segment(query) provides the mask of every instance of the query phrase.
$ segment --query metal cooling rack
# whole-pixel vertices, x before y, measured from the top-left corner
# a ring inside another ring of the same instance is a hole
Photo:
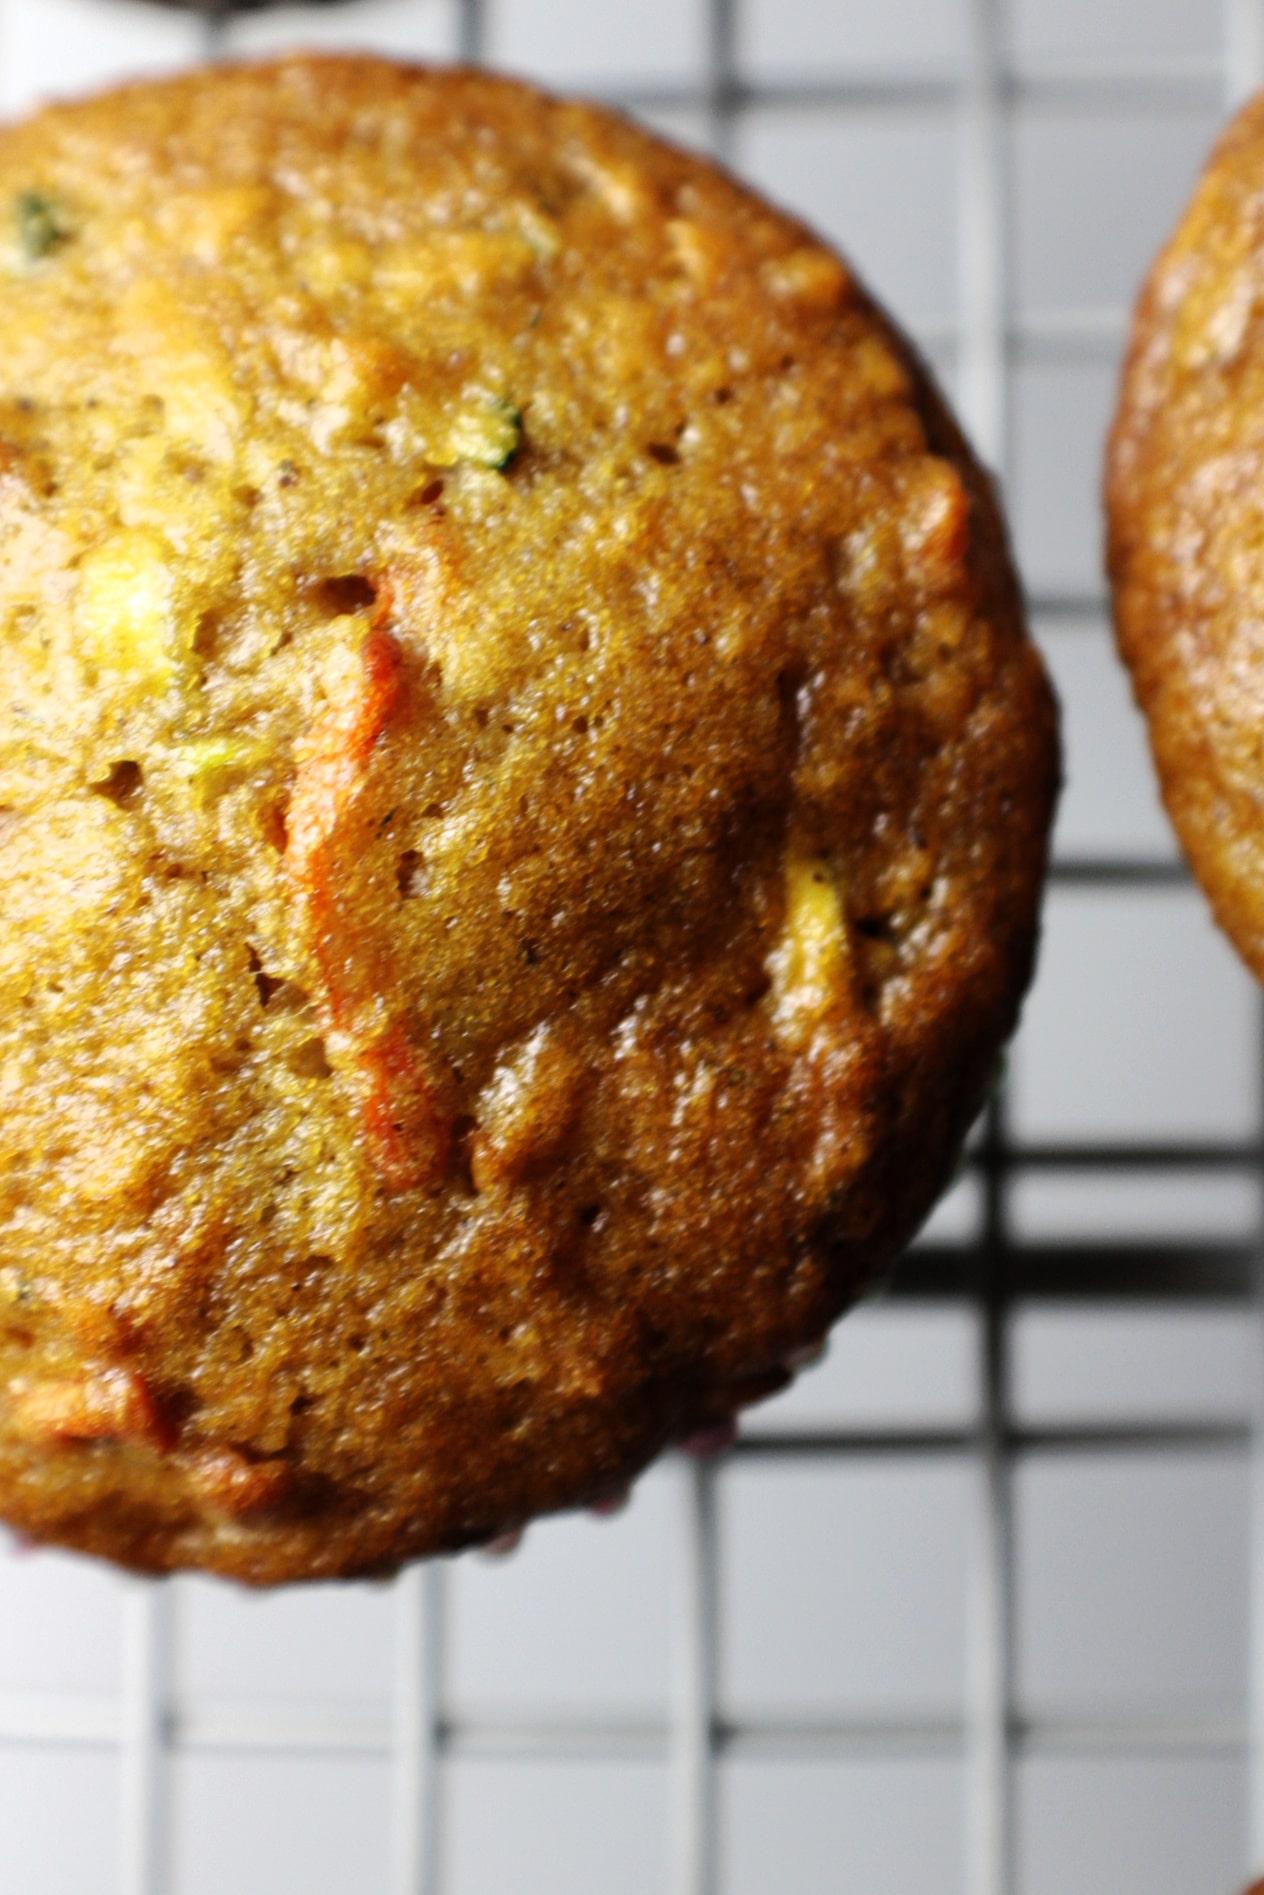
[[[725,1465],[679,1464],[674,1698],[668,1722],[525,1721],[492,1725],[451,1716],[443,1692],[447,1574],[440,1563],[409,1572],[394,1585],[396,1679],[392,1717],[381,1725],[241,1708],[230,1717],[174,1708],[171,1590],[141,1583],[128,1588],[124,1691],[119,1705],[11,1693],[0,1695],[0,1739],[117,1746],[121,1762],[121,1895],[166,1895],[172,1747],[388,1753],[393,1775],[391,1895],[444,1895],[445,1881],[440,1768],[448,1756],[669,1758],[673,1782],[672,1895],[718,1895],[718,1763],[733,1754],[818,1759],[873,1754],[966,1756],[967,1895],[1011,1895],[1016,1886],[1013,1766],[1031,1744],[1066,1755],[1246,1753],[1252,1757],[1251,1857],[1264,1863],[1264,1353],[1258,1422],[1022,1427],[1011,1415],[1009,1311],[1019,1297],[1257,1298],[1259,1245],[1239,1242],[1039,1245],[1021,1241],[1011,1226],[1010,1195],[1023,1174],[1196,1166],[1227,1173],[1264,1165],[1260,1141],[1137,1144],[1018,1143],[1002,1096],[971,1161],[983,1189],[983,1235],[973,1249],[923,1246],[900,1266],[893,1295],[972,1298],[981,1322],[979,1426],[754,1435],[738,1443],[735,1458],[785,1462],[810,1457],[966,1456],[973,1475],[968,1687],[962,1720],[733,1720],[719,1711],[717,1495]],[[1247,1726],[1210,1719],[1056,1723],[1019,1717],[1013,1675],[1012,1477],[1019,1456],[1173,1449],[1233,1450],[1251,1455],[1254,1522],[1252,1669]],[[1100,361],[1118,349],[1118,318],[1091,310],[1018,326],[1011,309],[1007,134],[1016,102],[1142,109],[1226,109],[1264,79],[1264,0],[1223,0],[1226,52],[1223,61],[1078,65],[1020,75],[1007,64],[1002,0],[967,0],[967,42],[959,73],[872,75],[842,83],[752,83],[738,67],[736,0],[706,0],[708,61],[702,86],[661,86],[617,93],[616,102],[634,111],[690,110],[704,114],[717,152],[731,156],[741,118],[754,106],[929,107],[952,114],[959,143],[959,322],[922,338],[955,350],[962,416],[985,457],[1003,471],[1009,459],[1011,376],[1016,364]],[[1183,883],[1180,866],[1129,856],[1058,861],[1054,881],[1083,889],[1130,890]],[[1105,605],[1098,591],[1035,597],[1032,615],[1070,630],[1098,625]],[[460,0],[460,54],[477,62],[486,48],[486,0]],[[206,55],[219,53],[234,5],[211,0],[203,30]]]

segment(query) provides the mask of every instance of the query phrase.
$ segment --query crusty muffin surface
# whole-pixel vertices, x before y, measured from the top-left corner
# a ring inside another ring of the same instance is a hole
[[[53,110],[0,136],[0,507],[7,552],[0,570],[0,1512],[27,1531],[154,1569],[196,1564],[256,1582],[380,1570],[614,1490],[663,1444],[760,1391],[893,1257],[942,1187],[1028,977],[1056,763],[1051,702],[1021,616],[993,494],[909,353],[830,252],[719,173],[605,114],[479,74],[296,57],[192,75]]]
[[[1158,258],[1138,303],[1108,458],[1109,562],[1118,637],[1148,729],[1167,809],[1219,921],[1258,978],[1264,979],[1264,749],[1264,238],[1264,104],[1264,97],[1247,106],[1218,144],[1175,234]]]

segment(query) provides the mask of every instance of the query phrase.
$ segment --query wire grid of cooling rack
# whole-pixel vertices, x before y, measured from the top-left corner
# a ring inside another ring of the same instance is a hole
[[[525,1721],[498,1726],[451,1716],[443,1692],[447,1572],[439,1563],[407,1573],[395,1585],[395,1691],[388,1742],[392,1769],[392,1895],[441,1895],[446,1886],[440,1770],[445,1757],[462,1754],[668,1756],[673,1779],[673,1895],[715,1895],[719,1887],[718,1771],[722,1757],[738,1754],[836,1757],[875,1748],[919,1754],[965,1749],[968,1895],[1010,1895],[1016,1885],[1012,1770],[1036,1727],[1017,1713],[1013,1673],[1012,1475],[1017,1457],[1034,1450],[1071,1457],[1095,1450],[1231,1448],[1253,1456],[1253,1649],[1247,1729],[1212,1719],[1042,1725],[1039,1735],[1074,1753],[1250,1748],[1252,1857],[1264,1862],[1264,1386],[1257,1422],[1023,1426],[1012,1416],[1009,1309],[1018,1296],[1257,1296],[1256,1243],[1030,1244],[1014,1233],[1009,1212],[1014,1181],[1024,1174],[1123,1167],[1159,1173],[1184,1163],[1226,1172],[1261,1164],[1260,1142],[1019,1143],[1003,1095],[993,1106],[971,1162],[982,1185],[983,1235],[972,1251],[925,1246],[904,1262],[894,1294],[972,1297],[982,1322],[980,1425],[909,1429],[852,1428],[748,1438],[736,1447],[737,1460],[968,1455],[972,1484],[968,1689],[963,1723],[918,1719],[751,1721],[721,1714],[719,1682],[717,1491],[725,1465],[681,1464],[676,1470],[677,1637],[671,1715],[666,1724]],[[959,406],[979,448],[1003,472],[1010,452],[1010,373],[1020,350],[1056,362],[1115,347],[1115,329],[1091,315],[1017,328],[1010,303],[1012,221],[1007,186],[1007,122],[1015,98],[1225,108],[1264,78],[1264,0],[1226,0],[1222,61],[1064,68],[1031,77],[1008,66],[1000,0],[966,0],[967,42],[959,73],[778,86],[746,77],[737,56],[737,0],[706,0],[707,61],[702,87],[595,88],[633,110],[703,112],[716,151],[731,156],[743,114],[765,103],[868,109],[926,104],[951,112],[959,144],[958,324],[942,339],[957,350]],[[123,1698],[115,1715],[0,1698],[0,1737],[117,1744],[121,1755],[121,1895],[167,1895],[169,1760],[174,1743],[345,1748],[349,1740],[337,1726],[241,1716],[228,1725],[174,1709],[170,1590],[138,1584],[128,1588]],[[1137,856],[1059,860],[1054,879],[1072,887],[1123,890],[1182,882],[1182,869]],[[1089,591],[1034,598],[1035,612],[1071,629],[1100,619],[1102,597]],[[476,62],[486,50],[485,0],[460,0],[460,54]],[[228,0],[205,6],[204,52],[220,52],[235,8]]]

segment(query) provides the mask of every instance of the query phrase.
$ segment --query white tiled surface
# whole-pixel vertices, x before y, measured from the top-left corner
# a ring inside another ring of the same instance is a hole
[[[1138,1758],[1092,1760],[1032,1759],[1018,1767],[1020,1849],[1018,1895],[1182,1895],[1233,1895],[1240,1883],[1246,1833],[1244,1772],[1238,1760],[1217,1757],[1192,1759]]]
[[[1223,1304],[1190,1302],[1178,1307],[1141,1303],[1021,1304],[1012,1318],[1012,1406],[1017,1416],[1027,1422],[1167,1419],[1242,1421],[1249,1417],[1254,1396],[1255,1335],[1238,1310]]]
[[[740,1714],[844,1711],[851,1715],[951,1715],[963,1698],[970,1474],[964,1459],[868,1465],[741,1465],[727,1476],[723,1500],[721,1621],[725,1629],[721,1694],[724,1707]]]
[[[142,0],[119,0],[115,5],[103,5],[100,0],[0,0],[0,103],[9,113],[36,100],[69,95],[79,90],[177,67],[193,58],[199,43],[199,24],[187,15],[163,11]]]
[[[1030,1001],[1012,1066],[1014,1123],[1020,1135],[1033,1139],[1189,1140],[1249,1138],[1260,1111],[1256,996],[1234,956],[1213,928],[1200,897],[1192,888],[1112,890],[1055,888],[1047,901],[1041,975]]]
[[[103,1748],[70,1749],[26,1741],[0,1744],[0,1803],[5,1873],[12,1877],[15,1890],[72,1895],[112,1888],[117,1878],[116,1812],[119,1799],[119,1767],[117,1759]]]
[[[1188,59],[1217,60],[1224,48],[1226,10],[1204,0],[1145,0],[1142,8],[1135,0],[1014,0],[1001,16],[1008,18],[1011,49],[1016,62],[1038,69],[1041,64],[1078,62],[1081,66],[1114,61],[1158,61]]]
[[[1220,122],[1219,111],[1168,110],[1160,118],[1148,113],[1112,111],[1108,104],[1093,112],[1033,106],[1019,115],[1013,128],[1011,186],[1015,218],[1014,300],[1021,316],[1100,309],[1121,313],[1130,305],[1137,281],[1169,229],[1173,207],[1187,197]],[[1091,201],[1093,216],[1083,214]]]
[[[826,1359],[777,1399],[752,1412],[747,1431],[763,1435],[814,1429],[966,1424],[977,1417],[978,1395],[976,1318],[971,1307],[957,1303],[914,1305],[872,1299],[835,1330]]]
[[[1100,360],[1020,361],[1011,378],[1011,467],[1008,494],[1017,550],[1026,585],[1036,599],[1047,593],[1094,597],[1101,591],[1102,529],[1100,509],[1101,459],[1105,432],[1114,403],[1118,371],[1114,355],[1106,354]]]
[[[454,1576],[448,1646],[448,1682],[452,1705],[461,1714],[486,1718],[509,1712],[601,1711],[666,1718],[670,1694],[672,1541],[675,1519],[670,1471],[659,1469],[645,1478],[633,1507],[598,1530],[587,1517],[568,1517],[530,1535],[514,1562],[474,1558],[461,1563]]]
[[[1062,858],[1172,857],[1137,720],[1092,602],[1100,592],[1099,460],[1124,309],[1142,261],[1169,223],[1218,116],[1212,91],[1230,9],[1240,25],[1254,0],[1012,0],[996,9],[1020,85],[1005,130],[1016,356],[1009,382],[1009,497],[1026,580],[1037,599],[1076,607],[1038,620],[1065,706],[1070,775],[1057,838]],[[1041,1721],[1173,1713],[1230,1729],[1221,1752],[1064,1756],[1036,1733],[1016,1768],[1019,1895],[1229,1895],[1247,1867],[1245,1759],[1230,1739],[1243,1714],[1247,1612],[1246,1481],[1240,1452],[1191,1455],[1022,1454],[1015,1474],[1018,1710]],[[572,1738],[558,1756],[482,1754],[458,1744],[441,1782],[443,1889],[465,1895],[639,1895],[669,1886],[671,1788],[663,1743],[678,1680],[680,1469],[654,1472],[617,1523],[565,1520],[536,1527],[516,1561],[461,1561],[449,1571],[443,1702],[460,1727],[537,1718],[604,1720],[642,1732],[625,1757]],[[361,1895],[391,1888],[390,1718],[399,1665],[395,1593],[359,1586],[253,1598],[204,1581],[173,1588],[172,1698],[177,1716],[168,1876],[150,1895]],[[965,1708],[973,1463],[961,1446],[934,1455],[741,1461],[719,1483],[721,1708],[737,1718],[926,1720],[952,1734]],[[962,123],[949,88],[966,70],[968,0],[735,0],[733,58],[750,99],[733,138],[738,165],[837,240],[913,329],[933,338],[936,368],[951,387],[956,352],[946,331],[961,306]],[[1042,976],[1013,1065],[1013,1128],[1025,1140],[1250,1139],[1259,1125],[1256,1001],[1192,891],[1061,888],[1051,901]],[[0,1741],[0,1892],[116,1895],[122,1783],[109,1731],[127,1674],[125,1587],[72,1559],[0,1553],[0,1711],[101,1725],[102,1742]],[[737,1747],[719,1765],[720,1894],[970,1895],[962,1816],[970,1786],[962,1748],[950,1734],[943,1754],[762,1755]],[[1013,1320],[1012,1398],[1022,1424],[1246,1420],[1259,1336],[1233,1304],[1027,1304]],[[979,1419],[979,1331],[970,1303],[886,1299],[845,1324],[826,1363],[747,1424],[761,1436],[872,1428],[968,1431]],[[704,8],[693,0],[484,0],[483,49],[498,62],[559,84],[647,90],[646,116],[673,137],[710,146]],[[1259,1183],[1249,1172],[1191,1168],[1026,1175],[1011,1188],[1012,1232],[1031,1244],[1251,1240],[1259,1227]],[[138,0],[0,0],[0,106],[183,62],[200,42],[197,22]],[[329,8],[286,7],[231,28],[236,54],[302,43],[445,57],[460,46],[460,0],[363,0]],[[1163,105],[1103,92],[1075,107],[1047,79],[1123,61],[1195,82]],[[964,1246],[981,1228],[983,1191],[971,1175],[936,1214],[929,1236]],[[847,111],[823,94],[850,87]]]
[[[1009,1222],[1016,1237],[1031,1242],[1103,1242],[1225,1239],[1252,1242],[1260,1226],[1261,1194],[1259,1178],[1246,1172],[1210,1171],[1174,1167],[1162,1174],[1124,1167],[1109,1173],[1040,1171],[1019,1176],[1012,1187]],[[1173,1321],[1184,1322],[1183,1316],[1174,1313]]]
[[[59,1554],[30,1554],[10,1547],[7,1541],[0,1543],[0,1692],[40,1688],[62,1693],[114,1695],[119,1690],[122,1673],[122,1588],[113,1575],[96,1565]],[[6,1766],[0,1756],[0,1774]]]
[[[353,7],[335,6],[320,10],[301,5],[281,6],[267,12],[243,17],[232,24],[227,37],[232,53],[242,56],[274,52],[300,44],[324,49],[371,48],[380,52],[413,59],[451,58],[458,52],[458,17],[456,0],[361,0]]]
[[[172,1895],[254,1895],[319,1895],[386,1888],[388,1873],[389,1778],[384,1760],[345,1755],[298,1757],[268,1752],[215,1752],[177,1759],[173,1774]]]
[[[487,56],[503,67],[559,84],[583,84],[600,87],[639,85],[660,81],[701,81],[705,63],[705,26],[702,8],[676,0],[637,0],[635,5],[594,5],[591,0],[487,0]]]
[[[962,66],[967,0],[886,0],[876,5],[870,0],[836,0],[822,6],[821,0],[749,0],[737,10],[739,47],[744,68],[752,77],[777,80],[819,78],[823,73],[847,78],[930,70],[951,73]]]
[[[386,1587],[321,1587],[262,1595],[191,1577],[177,1581],[175,1673],[177,1690],[190,1707],[261,1702],[283,1707],[335,1704],[349,1711],[385,1713],[394,1677],[392,1599]]]
[[[1247,1467],[1244,1458],[1208,1452],[1158,1455],[1132,1451],[1087,1459],[1073,1454],[1022,1461],[1016,1475],[1016,1551],[1019,1636],[1018,1699],[1021,1710],[1037,1717],[1122,1718],[1143,1713],[1244,1715],[1246,1682]]]
[[[1136,714],[1127,675],[1118,663],[1104,618],[1098,615],[1069,628],[1037,618],[1036,629],[1061,702],[1064,741],[1071,766],[1059,810],[1055,846],[1065,856],[1173,858],[1177,849],[1159,797],[1141,719]]]
[[[964,1865],[959,1814],[964,1785],[960,1766],[948,1760],[918,1760],[883,1763],[847,1760],[801,1765],[748,1761],[734,1762],[723,1774],[726,1895],[810,1895],[841,1888],[859,1895],[965,1895]]]
[[[738,132],[738,156],[741,170],[780,204],[807,210],[815,225],[849,254],[863,277],[911,323],[952,316],[957,302],[955,239],[957,218],[955,137],[949,112],[860,111],[848,116],[822,109],[807,111],[771,107],[750,112]],[[873,179],[883,179],[882,192],[873,190]]]
[[[451,1769],[448,1883],[455,1895],[494,1895],[535,1888],[556,1895],[642,1895],[668,1886],[668,1836],[669,1814],[667,1772],[661,1765],[633,1762],[610,1764],[594,1760],[535,1762],[460,1762]]]

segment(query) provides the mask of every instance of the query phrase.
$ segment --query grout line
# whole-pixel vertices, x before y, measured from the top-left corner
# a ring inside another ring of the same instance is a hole
[[[121,1706],[120,1895],[166,1895],[167,1838],[166,1747],[173,1595],[169,1583],[141,1579],[127,1581],[124,1599],[124,1680]]]
[[[677,1538],[680,1560],[674,1628],[677,1644],[673,1674],[675,1701],[670,1743],[674,1825],[671,1886],[675,1895],[715,1895],[718,1888],[718,1815],[716,1773],[716,1708],[718,1633],[718,1555],[716,1525],[716,1464],[685,1458],[678,1463],[681,1514]]]
[[[396,1671],[391,1753],[393,1775],[392,1842],[392,1889],[395,1895],[436,1895],[441,1886],[440,1826],[441,1814],[440,1762],[445,1611],[445,1569],[440,1561],[430,1561],[407,1570],[395,1583]]]

